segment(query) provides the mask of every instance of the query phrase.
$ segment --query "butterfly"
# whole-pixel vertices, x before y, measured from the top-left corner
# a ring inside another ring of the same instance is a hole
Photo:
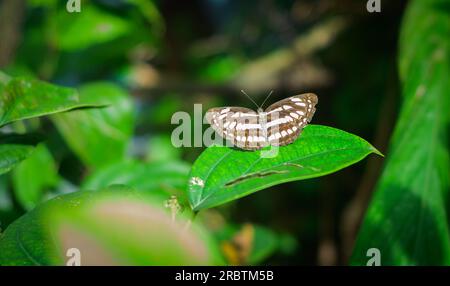
[[[306,93],[286,98],[271,105],[263,111],[260,107],[256,112],[252,109],[241,107],[222,107],[209,109],[205,116],[207,121],[218,134],[229,141],[235,146],[241,149],[248,150],[257,150],[269,146],[282,146],[290,144],[296,140],[305,126],[310,122],[315,112],[315,106],[319,100],[314,93]]]

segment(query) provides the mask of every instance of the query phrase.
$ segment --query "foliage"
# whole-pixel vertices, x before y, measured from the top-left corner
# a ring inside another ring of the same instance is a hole
[[[39,141],[38,137],[34,135],[27,135],[10,134],[6,135],[0,135],[0,174],[6,173],[12,169],[16,165],[29,156],[32,152],[34,148]]]
[[[17,200],[25,209],[29,210],[35,207],[43,198],[45,194],[44,189],[51,188],[57,186],[59,182],[59,178],[56,166],[51,154],[45,145],[42,144],[37,146],[30,156],[15,168],[12,175],[12,180]],[[39,173],[41,176],[34,176]],[[34,178],[31,181],[30,178]]]
[[[437,9],[449,4],[444,1],[416,1],[412,2],[407,11],[403,22],[400,46],[399,70],[403,88],[403,105],[392,140],[387,162],[373,199],[365,217],[352,258],[352,264],[365,264],[367,248],[376,247],[381,251],[382,265],[450,265],[450,237],[447,217],[448,213],[449,169],[448,132],[450,99],[449,70],[450,66],[449,17],[448,11]]]
[[[102,108],[88,111],[82,110],[57,115],[52,118],[55,124],[67,143],[86,165],[92,167],[97,167],[107,165],[124,159],[126,155],[128,144],[133,132],[134,110],[132,101],[126,92],[113,84],[107,83],[90,83],[79,88],[79,93],[82,100],[89,101],[102,102],[108,104],[108,108]]]
[[[33,118],[84,107],[99,106],[99,103],[89,100],[83,101],[75,89],[61,87],[33,79],[25,78],[12,78],[5,74],[0,72],[0,127],[16,121]],[[36,136],[19,135],[9,134],[1,134],[0,157],[0,174],[8,171],[15,165],[30,155],[34,145],[36,145]]]
[[[57,113],[77,108],[87,107],[96,105],[96,103],[89,100],[84,101],[75,89],[57,86],[33,79],[20,77],[16,78],[12,78],[2,73],[0,76],[0,91],[1,95],[0,100],[0,127],[15,121]]]

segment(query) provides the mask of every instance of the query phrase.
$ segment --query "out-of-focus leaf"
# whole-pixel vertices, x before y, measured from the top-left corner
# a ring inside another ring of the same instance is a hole
[[[115,187],[107,190],[97,191],[81,191],[55,198],[40,205],[11,224],[0,238],[0,265],[70,265],[72,256],[67,256],[68,251],[75,249],[79,251],[79,260],[82,265],[213,265],[222,263],[216,244],[203,229],[200,225],[194,223],[186,230],[186,218],[180,217],[173,221],[167,211],[163,209],[161,201],[132,190]]]
[[[147,160],[151,162],[158,162],[179,160],[181,158],[182,148],[175,148],[172,143],[170,136],[153,136],[149,139],[148,146],[148,151],[146,157]]]
[[[450,265],[450,240],[446,209],[449,187],[449,172],[450,168],[448,144],[448,131],[450,100],[450,42],[449,1],[410,1],[402,26],[399,69],[403,87],[403,105],[392,140],[385,168],[360,230],[350,264],[365,265],[369,259],[366,255],[369,248],[379,248],[382,265]]]
[[[4,135],[0,134],[0,175],[9,171],[23,160],[27,158],[33,151],[36,145],[39,143],[40,139],[38,136],[32,135],[22,135],[12,134]]]
[[[93,106],[99,106],[93,101],[83,101],[75,89],[58,86],[34,79],[22,77],[10,78],[6,75],[0,72],[0,127],[14,121],[41,116],[66,111],[77,108]]]
[[[202,209],[216,206],[239,198],[269,187],[286,182],[317,177],[332,173],[359,161],[371,153],[380,154],[373,146],[359,137],[343,131],[329,127],[317,125],[308,125],[295,142],[289,145],[280,147],[278,155],[272,158],[264,158],[261,153],[268,150],[251,152],[230,148],[215,146],[207,148],[196,161],[192,167],[188,189],[188,195],[191,206],[195,211]]]
[[[83,100],[90,100],[104,103],[108,107],[92,110],[78,110],[68,113],[60,114],[52,117],[55,124],[69,146],[79,157],[84,163],[91,167],[98,167],[107,165],[124,159],[127,151],[129,141],[132,135],[134,122],[134,105],[132,100],[125,91],[113,84],[109,83],[92,83],[80,87],[80,97]]]
[[[145,17],[150,24],[153,32],[158,35],[161,35],[165,28],[163,18],[155,4],[154,1],[144,0],[129,0],[127,1],[135,5],[140,9],[139,10]]]
[[[186,163],[177,161],[173,162],[144,163],[136,161],[126,161],[117,163],[100,169],[86,178],[82,188],[86,190],[91,189],[99,189],[116,184],[121,184],[133,187],[135,189],[144,192],[179,195],[184,195],[184,191],[187,182],[190,166]]]
[[[170,122],[173,114],[178,111],[182,108],[182,102],[179,97],[174,94],[168,94],[163,97],[158,101],[152,107],[147,118],[153,126],[156,125],[161,125],[166,126],[167,122]]]
[[[221,248],[224,255],[230,264],[235,265],[256,265],[262,263],[279,249],[281,236],[267,228],[258,225],[246,224],[241,226],[228,225],[217,233],[216,236],[221,243]]]
[[[279,238],[276,233],[267,228],[259,226],[254,226],[254,237],[252,250],[249,257],[249,264],[253,265],[261,263],[278,250],[279,244]]]
[[[130,29],[130,27],[126,20],[120,18],[103,10],[99,10],[92,5],[83,5],[81,13],[68,13],[64,11],[58,14],[57,22],[58,28],[56,43],[61,50],[70,51],[74,51],[84,49],[94,45],[110,41],[126,34]]]
[[[207,65],[200,69],[200,79],[210,82],[214,82],[218,83],[223,82],[229,80],[236,74],[239,69],[241,65],[239,61],[235,57],[227,56],[223,56],[221,57],[217,57],[209,60]]]
[[[29,210],[35,207],[40,201],[48,188],[56,186],[59,180],[55,163],[51,154],[44,144],[40,144],[29,157],[18,165],[14,170],[12,174],[12,180],[14,188],[14,192],[18,201],[25,209]]]

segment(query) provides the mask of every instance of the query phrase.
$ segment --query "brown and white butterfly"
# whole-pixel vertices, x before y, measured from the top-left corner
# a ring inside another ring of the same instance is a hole
[[[206,116],[207,121],[220,136],[230,141],[236,147],[246,150],[257,150],[267,146],[282,146],[287,145],[295,141],[303,129],[311,120],[315,112],[315,106],[319,100],[314,93],[306,93],[304,94],[296,95],[279,101],[271,105],[264,111],[259,107],[257,112],[251,109],[240,107],[229,107],[213,108],[207,111]]]

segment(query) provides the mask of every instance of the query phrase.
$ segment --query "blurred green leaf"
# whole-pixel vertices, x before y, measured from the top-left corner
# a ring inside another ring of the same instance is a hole
[[[254,226],[254,236],[252,250],[248,259],[249,264],[252,265],[258,264],[263,262],[278,250],[279,244],[279,238],[277,234],[271,230],[267,228],[259,226]]]
[[[108,105],[107,107],[93,110],[77,110],[69,113],[59,114],[51,118],[69,146],[79,157],[84,163],[91,167],[98,167],[107,165],[121,160],[125,158],[129,142],[133,132],[134,118],[134,105],[131,97],[123,90],[119,87],[111,83],[101,82],[83,85],[80,89],[80,98],[85,101],[90,101],[101,102]]]
[[[110,41],[126,34],[130,29],[130,27],[126,20],[102,10],[96,8],[92,5],[84,5],[81,13],[68,13],[65,11],[58,13],[57,24],[58,29],[56,43],[62,51],[74,51],[84,49],[94,45]]]
[[[44,144],[40,144],[36,148],[34,152],[25,160],[18,165],[14,170],[12,174],[12,179],[15,195],[17,200],[25,209],[29,210],[35,207],[40,201],[48,188],[56,186],[58,183],[59,179],[56,166],[52,156],[47,148]]]
[[[188,195],[191,206],[195,211],[216,206],[239,198],[280,183],[317,177],[332,173],[359,161],[371,153],[380,154],[376,149],[363,139],[349,133],[329,127],[317,125],[308,125],[297,140],[292,144],[280,147],[278,155],[273,158],[263,158],[261,152],[268,152],[263,150],[253,152],[216,146],[209,147],[201,154],[192,167],[188,189]]]
[[[150,111],[146,119],[153,125],[160,125],[167,126],[167,122],[170,122],[173,114],[181,109],[183,104],[182,100],[175,94],[169,94],[162,96],[159,100],[155,102]]]
[[[127,185],[144,192],[182,195],[186,186],[190,167],[187,163],[176,161],[169,162],[145,163],[137,161],[124,161],[100,169],[87,177],[82,187],[84,190],[93,189],[100,189],[115,184],[120,184]]]
[[[0,72],[0,127],[14,121],[41,116],[66,111],[77,108],[93,106],[97,106],[96,102],[90,101],[86,102],[82,100],[75,89],[58,86],[34,79],[21,77],[13,78],[9,78],[6,74]]]
[[[27,158],[33,151],[35,147],[41,139],[35,135],[29,135],[8,134],[6,135],[0,134],[0,175],[9,171],[23,160]]]
[[[165,28],[165,25],[164,20],[158,9],[155,4],[154,1],[144,0],[129,0],[127,1],[133,4],[134,4],[145,17],[147,20],[151,25],[152,30],[155,34],[160,35],[164,32]]]
[[[167,136],[160,135],[158,136],[153,136],[149,139],[146,157],[147,160],[151,162],[159,162],[179,160],[182,155],[182,149],[174,147],[171,141],[170,136],[166,135]]]
[[[213,265],[222,263],[216,244],[200,225],[192,224],[189,229],[184,228],[187,222],[182,216],[172,221],[167,211],[161,208],[162,202],[143,193],[124,188],[116,187],[100,191],[81,191],[57,197],[40,205],[11,224],[0,238],[0,265],[65,265],[70,259],[67,255],[69,249],[79,249],[81,265]]]
[[[232,79],[240,68],[241,64],[236,57],[228,56],[219,56],[209,60],[207,64],[199,70],[199,75],[200,79],[210,82],[215,83],[225,82],[226,81]]]
[[[367,250],[374,247],[380,249],[382,265],[450,265],[450,241],[446,205],[449,188],[448,117],[450,105],[449,71],[450,67],[450,33],[448,1],[416,1],[411,2],[404,17],[401,35],[399,55],[399,69],[403,87],[403,106],[391,142],[387,163],[359,233],[350,264],[365,265],[369,259],[366,255]]]
[[[264,261],[283,247],[283,241],[284,237],[268,228],[259,225],[249,224],[245,224],[240,226],[234,225],[227,225],[219,231],[214,234],[221,243],[222,251],[230,264],[235,265],[257,265],[263,263]]]

